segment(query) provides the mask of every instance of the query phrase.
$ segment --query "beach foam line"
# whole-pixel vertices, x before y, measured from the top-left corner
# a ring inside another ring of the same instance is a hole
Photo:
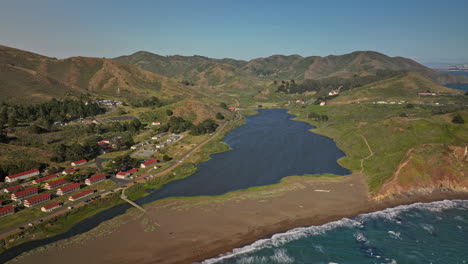
[[[250,245],[245,246],[241,248],[237,248],[230,252],[203,261],[201,264],[211,264],[240,255],[244,254],[265,248],[270,248],[279,246],[291,241],[297,240],[301,238],[306,237],[323,234],[331,230],[342,227],[360,227],[365,220],[380,218],[398,222],[398,216],[402,213],[414,209],[427,210],[433,212],[441,212],[450,209],[458,208],[468,210],[468,200],[444,200],[428,203],[416,203],[408,205],[403,205],[370,213],[358,215],[352,219],[346,218],[318,226],[302,227],[293,229],[282,233],[274,234],[271,238],[263,239],[256,241]]]

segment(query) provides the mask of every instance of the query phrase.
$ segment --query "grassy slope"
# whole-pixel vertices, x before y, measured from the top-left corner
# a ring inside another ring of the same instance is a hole
[[[385,182],[390,179],[399,164],[404,160],[406,151],[410,148],[424,144],[444,144],[461,145],[468,140],[467,125],[457,125],[450,122],[452,114],[432,116],[430,109],[415,108],[409,109],[402,105],[378,105],[367,103],[360,104],[330,105],[325,107],[315,106],[308,106],[307,108],[295,107],[291,109],[292,113],[297,114],[299,119],[310,122],[318,127],[314,132],[333,138],[337,143],[338,147],[346,153],[346,157],[341,159],[339,163],[355,172],[360,172],[360,160],[368,156],[369,152],[362,137],[364,136],[376,154],[364,162],[364,173],[368,174],[369,187],[375,194]],[[318,122],[307,119],[307,113],[314,112],[328,115],[330,119],[328,122]],[[398,117],[402,111],[410,117]],[[467,118],[467,110],[460,112]]]

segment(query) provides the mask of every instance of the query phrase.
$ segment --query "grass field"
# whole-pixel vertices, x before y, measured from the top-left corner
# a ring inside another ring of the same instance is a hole
[[[297,119],[306,121],[318,127],[313,132],[327,136],[333,139],[346,156],[339,160],[339,164],[357,173],[361,170],[360,161],[369,155],[369,151],[362,136],[366,138],[375,154],[364,162],[363,172],[368,176],[368,183],[371,191],[375,193],[390,178],[404,158],[407,150],[418,145],[435,143],[459,145],[468,142],[468,130],[466,124],[462,125],[454,124],[450,122],[452,114],[442,115],[432,115],[430,109],[417,107],[413,108],[407,108],[403,105],[348,104],[346,105],[334,105],[323,107],[318,106],[298,107],[291,108],[291,112],[297,115]],[[307,114],[313,112],[324,115],[328,115],[330,121],[324,122],[314,121],[307,118]],[[399,117],[402,112],[406,113],[408,117]],[[468,115],[467,111],[462,112],[466,120]]]

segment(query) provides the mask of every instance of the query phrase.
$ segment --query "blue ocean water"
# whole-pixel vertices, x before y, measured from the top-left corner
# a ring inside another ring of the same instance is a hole
[[[468,263],[468,200],[447,200],[430,203],[419,203],[405,206],[401,206],[373,213],[360,215],[352,219],[344,219],[319,226],[314,226],[294,229],[287,232],[275,235],[268,239],[263,239],[249,245],[213,259],[205,260],[202,264],[239,264],[248,263],[252,264],[273,263],[347,264],[372,264],[377,263],[394,264],[398,263],[425,264],[432,263],[449,264]]]
[[[468,84],[446,84],[445,86],[449,88],[461,90],[466,91],[468,91]],[[442,71],[440,72],[445,73],[457,75],[463,75],[468,76],[468,71]]]

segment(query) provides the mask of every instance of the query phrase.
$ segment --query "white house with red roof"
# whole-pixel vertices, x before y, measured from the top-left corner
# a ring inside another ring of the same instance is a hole
[[[141,168],[145,168],[149,167],[154,164],[155,164],[159,161],[156,159],[151,159],[146,161],[142,163],[141,164]]]
[[[11,195],[11,199],[17,201],[21,200],[28,197],[35,195],[38,193],[38,188],[36,187],[31,187],[24,190],[16,192],[12,194]]]
[[[71,165],[74,166],[78,166],[83,165],[87,163],[87,160],[86,159],[82,159],[82,160],[72,162]]]
[[[95,191],[91,189],[87,189],[89,190],[84,191],[69,197],[70,202],[71,201],[75,201],[77,200],[93,194],[94,192]]]
[[[64,185],[68,183],[65,178],[61,178],[53,181],[47,182],[44,187],[45,189],[50,190],[57,188]]]
[[[40,173],[39,169],[32,169],[30,170],[15,174],[6,176],[5,178],[5,182],[13,182],[21,179],[25,179],[31,177],[39,175]]]
[[[7,206],[0,208],[0,217],[8,216],[9,215],[14,214],[15,210],[13,206],[14,205],[7,205]]]
[[[137,170],[138,169],[134,168],[132,169],[131,169],[127,171],[121,171],[116,174],[116,178],[122,179],[126,179],[131,176],[131,175],[137,171]]]
[[[4,188],[4,192],[6,193],[10,193],[20,189],[24,187],[21,185],[14,185],[16,186],[12,186]]]
[[[85,180],[85,184],[87,185],[91,185],[105,180],[106,178],[106,174],[98,174],[100,175],[96,175],[89,178]]]
[[[80,189],[80,184],[78,183],[72,183],[58,189],[57,190],[57,195],[61,195],[62,196],[69,193]]]
[[[64,175],[66,175],[74,172],[77,170],[74,168],[70,168],[65,170],[61,173]]]
[[[326,105],[326,101],[321,101],[320,104],[320,106],[325,106]]]
[[[161,124],[161,122],[159,121],[155,121],[151,123],[151,126],[160,126]]]
[[[60,203],[56,202],[51,202],[53,203],[50,203],[41,207],[41,211],[46,212],[51,212],[56,209],[60,207],[61,206]]]
[[[61,175],[59,174],[52,174],[50,175],[36,179],[32,181],[33,184],[37,184],[43,182],[57,177]]]
[[[51,197],[50,193],[43,193],[33,197],[25,199],[23,203],[25,207],[31,207],[46,201],[48,201],[52,198]]]

